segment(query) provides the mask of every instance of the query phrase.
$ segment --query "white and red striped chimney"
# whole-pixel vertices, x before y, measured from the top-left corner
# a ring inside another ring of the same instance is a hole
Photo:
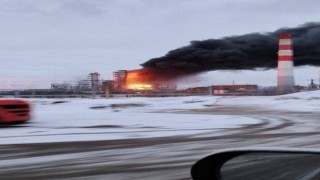
[[[290,34],[280,34],[279,37],[279,41],[278,62],[278,68],[277,85],[278,93],[281,94],[291,93],[294,92],[294,88],[293,63],[293,54],[292,39],[292,35]]]

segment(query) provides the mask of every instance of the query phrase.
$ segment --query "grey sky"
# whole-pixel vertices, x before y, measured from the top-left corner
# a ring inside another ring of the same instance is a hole
[[[264,32],[273,31],[282,27],[293,27],[308,22],[318,22],[320,18],[320,2],[316,0],[269,0],[265,1],[253,0],[0,0],[0,88],[48,88],[52,81],[72,80],[86,76],[89,72],[101,72],[103,79],[111,79],[113,71],[121,69],[138,69],[140,64],[152,58],[162,56],[170,50],[187,45],[192,40],[202,40],[212,38],[220,38],[225,36],[238,35],[254,32]],[[238,82],[259,83],[265,81],[268,85],[275,83],[275,70],[254,72],[243,71],[233,72],[214,72],[204,74],[203,80],[210,84],[217,83],[228,83],[234,79]],[[296,72],[297,82],[305,85],[310,78],[317,78],[317,68],[299,68]]]

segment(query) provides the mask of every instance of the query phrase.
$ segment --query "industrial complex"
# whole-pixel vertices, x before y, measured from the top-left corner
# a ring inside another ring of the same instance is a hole
[[[240,84],[218,85],[214,85],[203,87],[195,87],[184,89],[177,89],[177,85],[179,81],[179,77],[185,75],[179,71],[151,69],[146,68],[134,70],[118,70],[113,73],[113,80],[102,80],[101,76],[98,72],[90,73],[86,79],[76,82],[52,83],[50,89],[24,90],[2,90],[0,96],[12,95],[22,97],[58,97],[62,96],[75,97],[100,96],[106,97],[121,96],[174,96],[197,95],[269,95],[286,94],[296,92],[303,90],[311,90],[318,89],[319,85],[315,84],[312,79],[309,87],[296,86],[294,82],[294,75],[293,71],[294,67],[294,56],[292,38],[292,34],[279,34],[278,59],[277,86],[260,88],[254,84]]]

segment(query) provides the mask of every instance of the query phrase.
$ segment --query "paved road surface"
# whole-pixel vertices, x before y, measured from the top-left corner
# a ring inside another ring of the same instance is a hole
[[[179,112],[183,113],[230,114],[248,117],[253,117],[259,119],[260,123],[252,125],[244,125],[240,128],[226,129],[222,129],[219,133],[215,132],[190,136],[185,136],[162,138],[120,140],[88,142],[78,142],[35,144],[5,145],[0,145],[0,175],[1,179],[22,179],[26,180],[43,179],[83,179],[138,180],[144,179],[161,180],[166,180],[170,179],[179,180],[191,179],[189,171],[192,165],[199,159],[219,150],[227,148],[248,147],[289,147],[320,148],[320,125],[319,121],[320,113],[302,113],[275,111],[269,111],[251,107],[223,107],[219,106],[201,110],[196,110],[192,112]]]

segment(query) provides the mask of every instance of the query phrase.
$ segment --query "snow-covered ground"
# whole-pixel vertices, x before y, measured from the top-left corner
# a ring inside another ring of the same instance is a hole
[[[132,139],[155,137],[182,136],[198,135],[205,133],[221,133],[226,129],[239,127],[249,124],[255,124],[261,121],[252,117],[235,115],[220,115],[189,113],[180,113],[183,111],[187,112],[190,110],[228,106],[257,107],[272,110],[278,110],[306,112],[320,112],[320,91],[313,91],[280,96],[270,96],[262,97],[257,96],[243,97],[202,96],[182,97],[138,98],[85,99],[30,99],[33,109],[33,119],[28,123],[13,127],[0,129],[0,144],[9,144],[32,143],[74,141],[103,140]]]
[[[234,105],[249,106],[253,106],[270,109],[277,110],[283,110],[301,112],[319,112],[320,110],[320,91],[306,91],[308,92],[303,92],[285,95],[277,96],[264,96],[266,97],[261,96],[241,97],[242,96],[234,97],[228,97],[222,98],[224,99],[219,102],[220,105]]]

